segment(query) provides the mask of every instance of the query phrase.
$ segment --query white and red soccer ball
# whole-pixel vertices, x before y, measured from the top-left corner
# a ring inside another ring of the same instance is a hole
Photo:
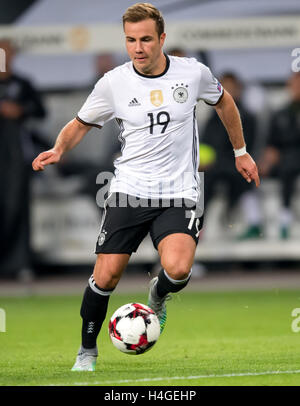
[[[154,346],[160,335],[160,324],[158,318],[152,309],[144,304],[136,303],[130,303],[122,306],[114,312],[109,323],[109,335],[114,346],[119,350],[125,353],[136,355],[144,353]]]

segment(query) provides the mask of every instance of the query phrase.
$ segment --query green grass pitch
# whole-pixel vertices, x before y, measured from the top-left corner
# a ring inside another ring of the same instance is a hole
[[[80,341],[81,320],[79,314],[81,296],[6,298],[0,299],[0,307],[6,311],[6,332],[0,332],[0,386],[9,385],[50,385],[161,386],[182,386],[186,385],[199,386],[241,386],[281,385],[298,386],[300,382],[300,334],[292,331],[292,310],[300,307],[300,291],[272,290],[268,291],[224,292],[183,292],[173,296],[173,300],[168,303],[168,317],[166,327],[159,340],[149,352],[136,356],[124,354],[113,347],[108,336],[108,321],[111,314],[121,305],[131,302],[147,303],[146,294],[126,294],[116,293],[111,297],[108,314],[98,340],[99,355],[96,372],[70,372]]]

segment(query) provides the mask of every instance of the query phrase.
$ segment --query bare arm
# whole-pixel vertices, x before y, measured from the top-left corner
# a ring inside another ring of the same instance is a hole
[[[215,107],[217,113],[222,122],[226,129],[231,143],[234,149],[240,149],[245,147],[245,143],[240,115],[237,107],[231,95],[224,89],[224,94],[221,100]],[[241,174],[249,183],[254,180],[257,187],[259,186],[260,182],[257,167],[254,161],[251,156],[247,152],[243,155],[235,158],[235,163],[237,169]]]
[[[45,165],[53,164],[59,162],[63,154],[75,147],[82,139],[85,135],[92,127],[81,123],[77,119],[73,119],[63,127],[56,140],[55,144],[53,148],[47,151],[43,152],[36,157],[32,163],[32,166],[35,171],[39,171],[44,170]]]

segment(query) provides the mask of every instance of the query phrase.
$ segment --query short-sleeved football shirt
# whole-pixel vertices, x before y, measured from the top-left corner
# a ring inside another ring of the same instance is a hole
[[[110,186],[110,192],[121,192],[143,198],[187,198],[195,201],[199,201],[200,183],[198,172],[199,160],[199,146],[198,133],[195,112],[197,101],[202,100],[211,105],[216,105],[220,100],[223,94],[223,87],[212,74],[209,68],[193,58],[166,56],[166,68],[162,74],[154,76],[143,75],[135,69],[132,62],[128,62],[106,73],[96,84],[92,92],[78,113],[77,119],[86,124],[101,127],[109,120],[116,119],[120,128],[121,156],[114,161],[115,173]]]

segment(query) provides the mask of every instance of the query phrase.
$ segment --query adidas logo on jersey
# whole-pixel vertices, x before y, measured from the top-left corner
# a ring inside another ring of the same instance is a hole
[[[131,107],[136,106],[140,106],[141,104],[136,100],[138,99],[134,98],[129,102],[128,106]]]

